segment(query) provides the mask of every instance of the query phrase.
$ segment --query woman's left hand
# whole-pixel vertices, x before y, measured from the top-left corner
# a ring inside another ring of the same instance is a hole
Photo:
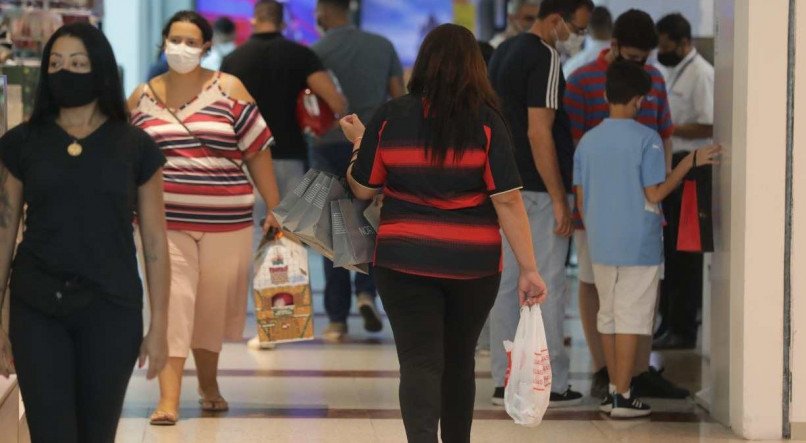
[[[356,139],[363,136],[365,129],[365,127],[359,118],[356,114],[350,114],[341,119],[339,122],[343,132],[348,140],[352,143],[354,143]]]
[[[168,351],[167,337],[165,333],[156,333],[149,331],[144,338],[141,346],[138,367],[143,368],[147,360],[149,364],[147,374],[147,379],[150,380],[155,378],[160,373],[167,363]]]

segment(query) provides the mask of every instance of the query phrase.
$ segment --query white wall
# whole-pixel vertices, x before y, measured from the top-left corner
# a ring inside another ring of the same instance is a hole
[[[718,28],[716,46],[717,73],[716,130],[715,139],[726,147],[723,162],[716,170],[716,249],[714,260],[712,302],[712,360],[715,364],[715,393],[714,416],[743,437],[754,439],[780,438],[782,433],[783,369],[783,303],[786,137],[787,26],[788,0],[716,0]]]
[[[641,9],[648,12],[656,21],[667,14],[678,12],[684,15],[692,23],[692,30],[695,37],[714,37],[714,0],[593,0],[596,4],[608,7],[613,15],[614,19],[619,15],[629,9],[634,8]]]
[[[125,92],[128,96],[138,85],[144,81],[150,65],[155,61],[161,39],[160,32],[164,23],[174,13],[183,9],[192,9],[193,0],[114,0],[105,2],[103,25],[104,31],[114,50],[119,64],[124,68],[124,86]]]

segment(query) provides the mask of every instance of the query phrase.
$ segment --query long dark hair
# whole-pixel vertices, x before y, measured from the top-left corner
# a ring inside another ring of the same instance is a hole
[[[170,31],[173,24],[179,22],[187,22],[193,24],[201,31],[203,44],[212,41],[214,31],[209,21],[197,12],[190,10],[183,10],[176,13],[167,21],[162,30],[162,34],[163,40],[161,48],[164,50],[165,41],[170,34]]]
[[[49,121],[58,115],[59,109],[50,90],[48,69],[52,48],[56,40],[62,37],[74,37],[82,41],[87,50],[91,65],[93,82],[97,93],[99,110],[110,120],[120,122],[127,122],[129,117],[125,102],[122,84],[113,50],[110,44],[102,32],[92,25],[85,23],[73,23],[61,27],[53,34],[44,47],[41,64],[41,69],[37,93],[32,114],[30,118],[30,123],[39,124]]]
[[[431,31],[426,37],[419,51],[408,86],[411,93],[424,99],[426,106],[426,115],[431,132],[431,138],[426,147],[433,162],[437,164],[443,164],[451,147],[455,153],[454,159],[458,160],[473,141],[478,139],[479,127],[482,106],[486,105],[497,111],[499,108],[498,99],[488,79],[486,65],[474,35],[464,27],[452,24],[444,24]]]

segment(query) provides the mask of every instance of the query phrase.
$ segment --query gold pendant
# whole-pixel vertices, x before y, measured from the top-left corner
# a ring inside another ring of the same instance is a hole
[[[69,155],[73,157],[77,157],[81,155],[83,151],[83,147],[76,141],[74,141],[67,147],[67,151]]]

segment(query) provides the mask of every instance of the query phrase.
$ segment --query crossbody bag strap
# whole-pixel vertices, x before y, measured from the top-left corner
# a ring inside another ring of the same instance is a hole
[[[176,123],[177,123],[204,149],[212,156],[223,158],[234,165],[244,173],[243,163],[239,164],[235,161],[229,158],[217,155],[197,136],[193,133],[177,115],[171,109],[167,104],[157,93],[150,80],[148,80],[147,85],[151,93],[159,104],[169,113]]]

